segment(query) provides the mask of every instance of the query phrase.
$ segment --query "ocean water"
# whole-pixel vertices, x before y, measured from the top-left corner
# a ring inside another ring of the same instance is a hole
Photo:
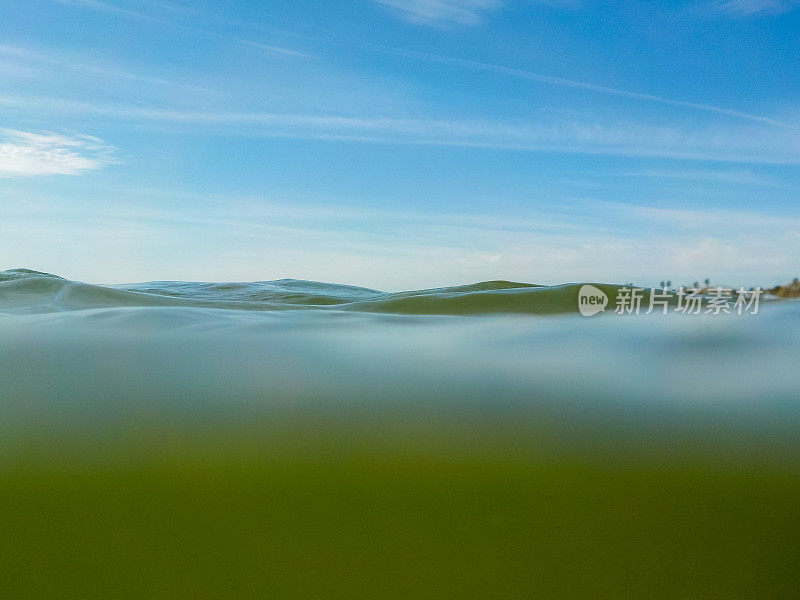
[[[796,422],[799,415],[797,366],[800,362],[800,301],[761,302],[758,314],[685,315],[677,312],[632,315],[602,314],[587,318],[578,314],[578,283],[551,287],[502,281],[390,294],[358,287],[293,280],[240,283],[157,282],[109,286],[88,285],[30,270],[0,272],[0,350],[3,356],[3,412],[6,426],[18,419],[45,419],[53,413],[120,416],[143,407],[168,414],[246,408],[343,406],[376,411],[400,409],[433,411],[468,408],[486,412],[543,408],[583,413],[590,406],[592,417],[671,414],[723,420],[745,414],[749,425]],[[610,296],[612,308],[618,286],[599,285]]]
[[[298,280],[237,283],[159,282],[109,286],[89,285],[21,268],[0,273],[0,591],[7,597],[266,597],[365,597],[791,598],[800,595],[796,558],[800,548],[800,302],[763,301],[757,314],[579,315],[579,283],[551,287],[503,281],[398,293]],[[620,286],[596,284],[614,302]]]

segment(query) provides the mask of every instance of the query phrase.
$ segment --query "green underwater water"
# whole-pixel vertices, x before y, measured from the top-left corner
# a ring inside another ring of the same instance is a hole
[[[90,286],[35,272],[19,270],[0,273],[0,598],[795,598],[800,596],[800,380],[800,303],[764,303],[758,315],[582,317],[576,313],[579,284],[550,287],[502,282],[392,294],[346,286],[296,281],[215,284],[164,282],[118,286]],[[618,286],[598,286],[612,297]]]

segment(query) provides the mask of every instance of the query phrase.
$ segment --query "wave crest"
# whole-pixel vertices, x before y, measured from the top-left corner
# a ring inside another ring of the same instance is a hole
[[[167,307],[172,306],[260,311],[308,309],[338,310],[415,315],[429,314],[448,315],[516,313],[531,314],[555,314],[576,312],[579,283],[549,286],[507,281],[488,281],[465,285],[390,293],[354,286],[289,279],[270,281],[214,283],[163,281],[109,286],[88,284],[69,280],[52,274],[26,269],[12,269],[0,273],[0,310],[12,312],[55,312],[107,308],[158,306]],[[619,286],[595,284],[612,298]]]

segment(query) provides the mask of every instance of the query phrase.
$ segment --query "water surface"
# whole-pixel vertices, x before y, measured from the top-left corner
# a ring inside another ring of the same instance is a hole
[[[7,598],[206,598],[372,598],[792,598],[800,594],[796,557],[800,554],[800,412],[797,367],[800,362],[800,304],[793,301],[763,303],[758,315],[599,315],[585,319],[577,313],[578,283],[552,287],[501,281],[402,293],[296,280],[236,283],[157,282],[108,286],[89,285],[29,270],[0,273],[0,593]],[[619,286],[599,285],[613,300]]]

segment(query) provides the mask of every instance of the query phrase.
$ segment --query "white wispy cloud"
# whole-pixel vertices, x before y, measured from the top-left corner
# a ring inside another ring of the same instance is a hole
[[[273,45],[232,36],[224,35],[202,29],[192,27],[173,24],[173,26],[191,33],[202,36],[212,38],[219,39],[245,46],[269,52],[304,58],[311,58],[311,55],[291,49],[281,47]]]
[[[82,115],[100,116],[115,120],[178,124],[190,129],[215,127],[220,132],[247,136],[377,143],[452,146],[537,151],[655,157],[752,163],[800,164],[800,134],[793,130],[771,130],[756,124],[734,126],[719,123],[698,127],[696,123],[674,120],[664,123],[639,122],[629,119],[563,117],[546,113],[534,114],[526,122],[505,122],[472,120],[399,118],[390,116],[358,117],[318,114],[294,114],[263,112],[207,111],[80,102],[57,98],[8,96],[0,96],[0,106],[18,109],[29,115],[31,111],[67,117]]]
[[[86,171],[95,170],[113,161],[113,149],[99,138],[86,135],[77,135],[69,136],[51,133],[37,133],[5,129],[0,129],[0,177],[29,176],[64,174],[79,174]]]
[[[699,169],[668,170],[663,169],[651,169],[623,173],[627,176],[657,179],[670,179],[700,181],[771,187],[780,187],[780,183],[772,177],[746,169],[707,170]]]
[[[472,25],[478,23],[486,12],[496,9],[502,4],[502,0],[373,0],[376,2],[387,6],[402,18],[410,22],[431,25],[445,25],[449,24]]]
[[[240,45],[257,48],[268,52],[306,58],[310,55],[295,50],[264,43],[216,33],[189,25],[179,23],[174,20],[174,15],[163,19],[146,13],[130,10],[110,3],[97,0],[50,0],[59,4],[101,12],[139,21],[147,22],[182,31],[195,35],[210,38],[220,39]],[[180,7],[172,7],[158,2],[159,7],[173,11],[184,12]]]
[[[800,0],[716,0],[700,5],[700,10],[707,13],[738,17],[743,17],[759,15],[772,15],[785,13],[800,7]]]
[[[97,0],[53,0],[54,2],[65,5],[89,9],[127,17],[145,21],[158,22],[164,22],[153,16],[123,8],[115,5]]]
[[[20,62],[17,71],[10,73],[19,77],[31,77],[38,76],[42,78],[53,77],[54,73],[67,71],[84,73],[106,79],[128,80],[132,82],[154,86],[180,88],[188,91],[206,94],[213,93],[209,88],[181,83],[176,77],[161,77],[132,71],[124,67],[112,65],[107,58],[103,64],[92,63],[89,58],[63,48],[47,50],[0,44],[0,56],[10,57]],[[6,66],[13,63],[0,60],[0,75]]]

